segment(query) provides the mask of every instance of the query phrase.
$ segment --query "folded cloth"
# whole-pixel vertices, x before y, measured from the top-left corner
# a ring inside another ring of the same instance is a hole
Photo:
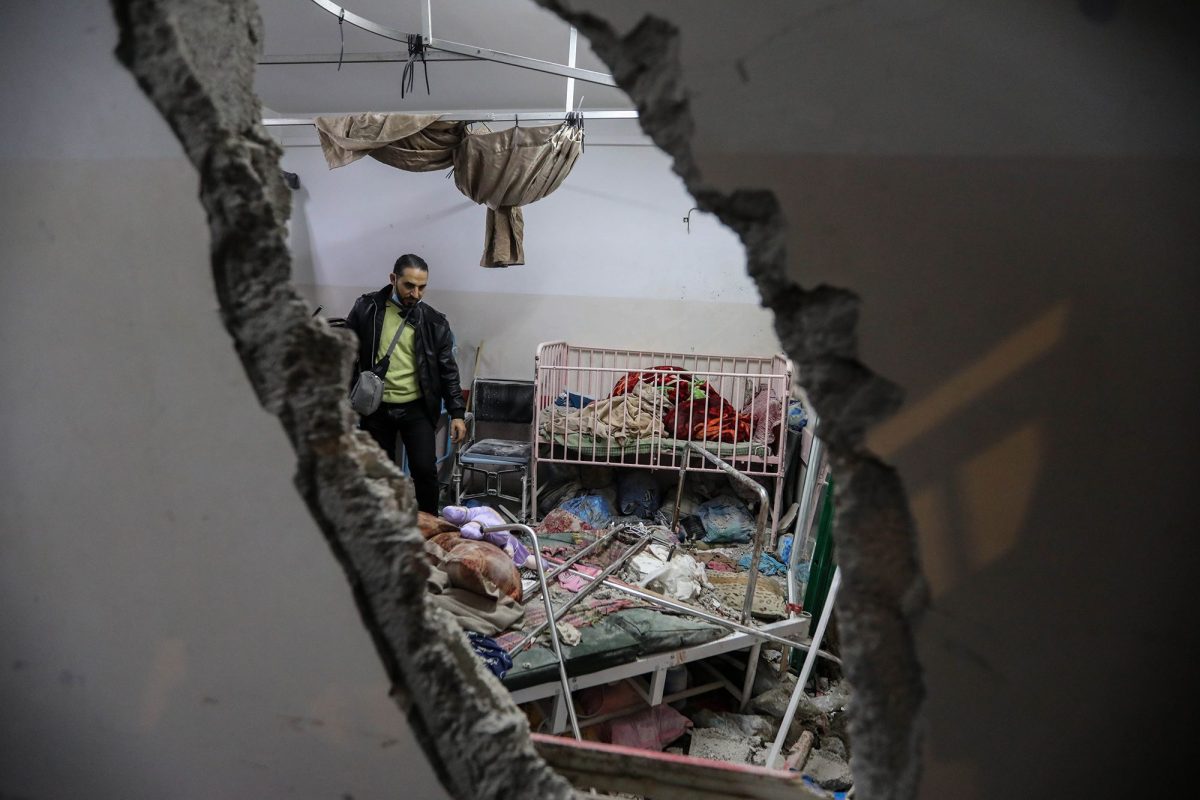
[[[513,666],[513,662],[510,656],[495,640],[474,631],[467,631],[466,634],[476,654],[496,677],[503,679],[507,673]]]
[[[557,580],[562,587],[573,593],[576,593],[592,582],[579,575],[574,574],[568,570],[558,575]],[[601,570],[577,562],[572,569],[593,577],[599,574]]]
[[[462,628],[489,636],[494,636],[512,627],[524,614],[524,608],[507,594],[487,596],[451,586],[447,574],[436,567],[432,567],[426,583],[430,601],[435,605],[451,613]]]
[[[635,392],[596,401],[583,408],[553,408],[550,415],[542,424],[542,434],[547,437],[554,434],[583,433],[599,438],[610,439],[621,446],[629,439],[650,438],[664,434],[662,420],[659,414],[663,405],[656,400],[652,392]]]

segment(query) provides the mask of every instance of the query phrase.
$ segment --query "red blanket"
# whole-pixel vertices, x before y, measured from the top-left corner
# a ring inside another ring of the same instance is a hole
[[[703,380],[697,380],[680,367],[666,365],[654,367],[650,370],[628,373],[614,385],[611,395],[616,396],[628,393],[640,383],[662,387],[665,398],[672,406],[664,415],[663,422],[667,434],[677,439],[730,442],[741,442],[749,440],[751,433],[750,416],[738,412]]]
[[[706,399],[686,400],[668,411],[664,416],[664,428],[676,438],[705,441],[742,442],[749,440],[751,431],[749,415],[740,414],[727,402],[711,391]]]

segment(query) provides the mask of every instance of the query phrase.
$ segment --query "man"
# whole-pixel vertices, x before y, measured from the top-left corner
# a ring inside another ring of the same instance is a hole
[[[451,436],[456,445],[466,438],[465,407],[461,392],[458,368],[452,352],[452,335],[447,318],[421,301],[428,282],[429,267],[421,257],[407,253],[398,258],[389,277],[389,285],[376,292],[360,296],[344,322],[359,338],[358,372],[380,366],[378,371],[384,378],[383,400],[378,410],[361,420],[361,425],[395,462],[397,434],[403,442],[420,510],[437,514],[439,489],[436,468],[435,426],[443,403],[451,418]],[[396,332],[403,323],[403,330],[386,364],[382,363]]]

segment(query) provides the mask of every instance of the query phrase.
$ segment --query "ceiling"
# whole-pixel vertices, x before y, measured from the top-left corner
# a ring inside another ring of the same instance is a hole
[[[426,95],[423,72],[416,74],[416,91],[401,99],[402,63],[343,64],[339,72],[335,64],[259,65],[255,86],[264,105],[277,114],[290,116],[329,112],[455,110],[518,110],[563,109],[566,95],[566,78],[486,61],[448,61],[427,64],[431,94]],[[560,63],[567,62],[569,26],[530,0],[432,0],[432,25],[434,37]],[[338,18],[308,0],[258,0],[265,25],[265,55],[327,54],[336,59],[340,45]],[[347,9],[380,24],[415,33],[421,28],[420,0],[343,0]],[[632,108],[629,98],[618,89],[576,81],[575,102],[582,97],[584,110]],[[342,32],[346,54],[405,51],[405,45],[344,24]],[[580,36],[576,64],[581,68],[609,72]]]

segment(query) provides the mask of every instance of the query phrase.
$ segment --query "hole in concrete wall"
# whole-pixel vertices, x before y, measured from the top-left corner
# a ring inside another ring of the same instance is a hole
[[[251,0],[114,0],[121,36],[118,54],[169,123],[198,171],[212,235],[212,264],[222,317],[261,403],[279,418],[297,453],[296,484],[352,584],[355,600],[389,676],[394,694],[444,785],[455,797],[571,797],[575,791],[534,752],[525,718],[477,659],[454,621],[426,601],[424,557],[410,485],[356,425],[343,400],[352,359],[349,341],[310,316],[310,310],[293,291],[286,228],[291,203],[279,167],[279,147],[263,132],[252,77],[263,29]],[[867,797],[913,797],[918,777],[918,720],[922,691],[911,628],[925,601],[907,503],[897,474],[863,448],[864,430],[897,407],[899,392],[856,361],[857,299],[849,292],[828,287],[805,290],[788,279],[782,211],[770,193],[745,191],[725,195],[706,186],[689,148],[694,125],[678,60],[678,31],[652,16],[623,36],[596,15],[573,12],[554,0],[538,0],[585,34],[638,107],[645,132],[669,155],[700,209],[714,214],[739,235],[746,249],[747,264],[816,410],[838,481],[837,539],[845,581],[837,608],[846,670],[856,696],[851,728],[858,792]]]

